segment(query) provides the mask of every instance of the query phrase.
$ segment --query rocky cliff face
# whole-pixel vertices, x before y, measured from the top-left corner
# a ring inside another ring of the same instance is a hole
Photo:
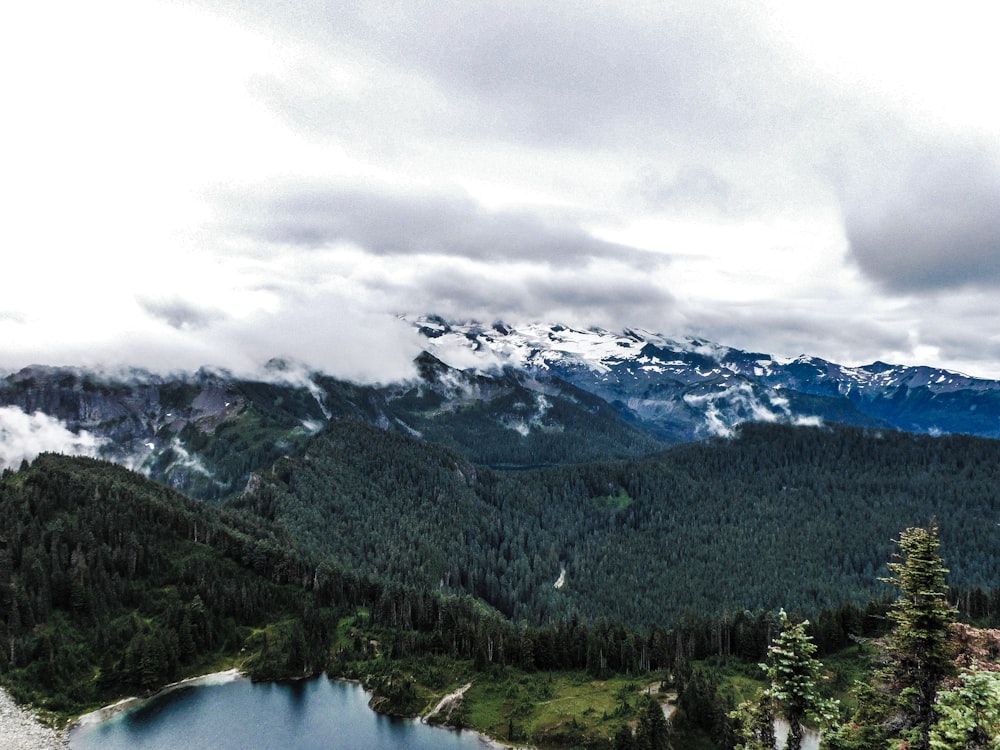
[[[94,373],[77,368],[27,367],[0,381],[0,405],[18,408],[26,414],[42,413],[62,423],[73,434],[88,433],[98,439],[97,455],[143,472],[156,479],[196,495],[218,496],[245,482],[249,470],[234,470],[226,459],[235,451],[238,434],[252,444],[257,437],[273,445],[297,430],[306,432],[301,426],[300,405],[314,400],[300,389],[288,387],[292,408],[261,416],[242,382],[219,374],[200,372],[190,376],[167,378],[136,370],[110,374]],[[226,433],[225,444],[215,445],[217,433]],[[274,454],[274,447],[261,450],[262,459]],[[243,445],[244,448],[261,449],[260,445]],[[264,393],[274,401],[282,396]]]
[[[127,450],[132,443],[156,442],[180,432],[190,424],[204,430],[212,429],[222,422],[239,414],[245,406],[245,400],[237,393],[227,393],[227,383],[218,377],[199,373],[191,378],[167,379],[142,371],[135,370],[113,375],[104,375],[73,368],[35,367],[24,368],[0,382],[0,399],[6,405],[17,406],[27,413],[42,412],[61,420],[74,432],[85,430],[107,438],[114,444],[108,448]]]

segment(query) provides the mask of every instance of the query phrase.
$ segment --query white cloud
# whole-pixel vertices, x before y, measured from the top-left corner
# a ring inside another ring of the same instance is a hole
[[[17,468],[23,460],[33,461],[42,452],[52,452],[70,455],[96,456],[104,441],[84,430],[74,433],[66,427],[65,423],[42,412],[26,413],[16,406],[0,407],[0,468]]]

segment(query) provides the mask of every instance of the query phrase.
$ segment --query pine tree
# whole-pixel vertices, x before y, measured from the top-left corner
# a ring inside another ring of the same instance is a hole
[[[930,747],[934,750],[996,750],[1000,745],[1000,673],[970,669],[963,671],[958,682],[952,689],[940,692],[936,711],[939,717],[930,734]]]
[[[822,663],[813,657],[817,649],[806,629],[808,621],[793,624],[782,609],[780,616],[782,629],[769,650],[769,660],[764,669],[771,682],[771,692],[778,706],[778,714],[787,720],[790,728],[787,743],[788,750],[801,750],[803,722],[807,717],[816,719],[822,723],[827,723],[833,719],[836,713],[836,704],[820,696],[817,686],[822,674]]]
[[[897,696],[897,708],[901,712],[904,727],[914,734],[912,746],[919,750],[928,750],[930,746],[930,729],[935,720],[934,704],[944,679],[954,674],[953,650],[949,641],[949,627],[954,619],[955,611],[946,600],[945,569],[938,551],[940,546],[936,525],[928,529],[910,528],[904,531],[897,542],[901,551],[894,556],[900,561],[887,564],[892,576],[884,580],[900,589],[900,595],[888,615],[895,624],[884,645],[888,661],[884,675],[893,694]]]
[[[833,720],[836,713],[836,703],[824,698],[819,694],[817,686],[822,674],[822,664],[813,656],[817,649],[806,629],[808,622],[792,623],[783,609],[779,614],[781,629],[768,650],[768,661],[761,666],[770,682],[770,687],[762,691],[756,701],[744,703],[733,715],[742,725],[742,733],[746,742],[743,749],[773,748],[775,743],[773,732],[768,726],[775,716],[783,718],[790,724],[786,746],[787,750],[800,750],[803,736],[803,723],[808,717],[825,724]]]
[[[932,524],[929,529],[909,528],[897,540],[900,550],[888,567],[893,576],[882,580],[897,587],[900,593],[888,615],[894,624],[891,632],[880,641],[882,667],[876,671],[871,682],[856,689],[858,709],[852,720],[826,739],[826,746],[832,750],[850,750],[902,745],[915,750],[928,750],[931,746],[931,731],[937,717],[935,707],[941,687],[954,670],[949,630],[955,614],[945,598],[945,569],[939,554],[939,543],[936,526]]]
[[[737,732],[743,742],[735,746],[739,750],[774,750],[776,743],[774,723],[774,704],[773,697],[768,689],[758,691],[756,700],[743,702],[729,717],[737,721]]]
[[[640,711],[639,722],[635,737],[635,747],[639,750],[666,750],[669,746],[669,735],[670,727],[664,715],[662,705],[651,696],[647,695],[644,699]]]

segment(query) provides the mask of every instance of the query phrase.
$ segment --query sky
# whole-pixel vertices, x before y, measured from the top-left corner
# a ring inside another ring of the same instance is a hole
[[[693,336],[786,358],[806,353],[849,365],[881,361],[938,366],[1000,379],[1000,99],[995,95],[1000,49],[994,38],[1000,11],[987,3],[735,1],[625,2],[367,2],[212,0],[14,3],[0,22],[0,74],[4,103],[0,127],[0,371],[35,363],[193,370],[207,364],[249,373],[272,357],[286,357],[352,380],[386,380],[407,375],[420,346],[404,316],[434,313],[449,319],[644,328],[676,338]]]

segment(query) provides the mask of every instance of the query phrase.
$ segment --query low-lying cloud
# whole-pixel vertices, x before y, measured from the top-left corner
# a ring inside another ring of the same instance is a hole
[[[74,433],[66,427],[65,423],[42,412],[26,413],[16,406],[0,407],[0,468],[17,468],[23,460],[32,461],[42,452],[53,452],[71,455],[96,456],[104,441],[84,430]]]

